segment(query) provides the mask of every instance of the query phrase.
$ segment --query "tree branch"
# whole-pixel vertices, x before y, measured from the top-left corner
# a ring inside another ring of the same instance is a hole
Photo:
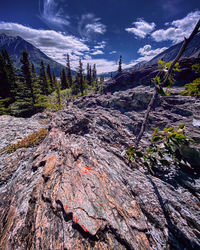
[[[171,65],[168,71],[164,80],[160,85],[162,88],[168,80],[171,73],[175,64],[176,64],[182,55],[185,50],[187,46],[194,37],[199,31],[200,25],[200,18],[188,39],[184,38],[184,42],[179,51],[179,52],[174,60]],[[145,131],[146,126],[149,116],[150,113],[156,100],[158,96],[158,90],[156,86],[155,87],[152,98],[148,106],[141,128],[140,132],[136,140],[135,146],[137,148],[143,135]]]

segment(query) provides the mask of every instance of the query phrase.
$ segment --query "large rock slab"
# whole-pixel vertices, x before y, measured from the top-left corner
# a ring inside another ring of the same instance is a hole
[[[78,99],[67,108],[45,117],[45,126],[49,129],[49,134],[41,144],[34,148],[19,149],[11,154],[0,153],[1,170],[0,181],[0,249],[121,249],[200,249],[200,211],[199,204],[200,178],[198,170],[194,174],[190,171],[174,169],[156,176],[150,175],[143,167],[130,163],[126,157],[125,150],[134,142],[142,121],[146,107],[152,95],[152,89],[137,88],[134,90],[120,91],[112,95],[94,95]],[[193,107],[198,106],[197,100],[193,98],[173,96],[159,99],[150,118],[147,132],[143,141],[143,146],[148,143],[148,137],[155,126],[176,125],[180,123],[186,123],[188,132],[194,137],[200,138],[199,128],[193,125],[193,118],[198,116],[198,111]],[[27,119],[20,119],[16,124],[26,130]],[[9,123],[6,130],[9,137]],[[37,123],[38,117],[31,118]]]

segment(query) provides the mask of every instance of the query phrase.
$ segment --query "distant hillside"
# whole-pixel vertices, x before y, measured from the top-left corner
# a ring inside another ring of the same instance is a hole
[[[177,44],[173,46],[172,46],[166,50],[156,56],[148,62],[147,61],[146,65],[151,65],[156,63],[161,59],[166,62],[174,60],[180,49],[183,43],[184,42],[181,42]],[[188,57],[186,58],[194,57],[198,57],[198,56],[200,53],[200,34],[197,34],[189,44],[186,49],[182,56],[183,57]]]
[[[40,50],[22,38],[18,36],[9,36],[3,33],[1,34],[0,35],[0,51],[2,48],[6,48],[14,63],[15,67],[20,67],[20,58],[23,50],[26,50],[29,54],[31,62],[33,62],[35,66],[37,73],[39,73],[40,63],[41,60],[43,60],[45,64],[45,65],[50,64],[51,69],[55,71],[56,76],[59,77],[60,75],[61,69],[65,67],[63,65],[58,63],[50,58],[46,55]],[[75,74],[74,70],[72,73]]]
[[[174,60],[176,55],[177,55],[183,43],[184,42],[181,42],[177,44],[172,46],[156,56],[149,61],[147,62],[141,62],[137,64],[132,67],[125,69],[125,71],[134,70],[138,69],[143,68],[146,66],[150,66],[154,64],[157,64],[158,61],[162,59],[163,61],[168,62]],[[186,50],[183,54],[182,58],[184,57],[189,58],[194,57],[198,57],[200,54],[200,34],[197,34],[189,44]],[[105,77],[110,77],[111,73],[112,72],[109,72],[104,74]],[[112,73],[113,77],[117,75],[117,71],[113,72]]]

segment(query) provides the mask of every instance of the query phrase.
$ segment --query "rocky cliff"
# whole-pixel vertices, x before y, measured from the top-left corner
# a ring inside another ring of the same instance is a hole
[[[143,67],[129,70],[122,71],[122,73],[117,74],[111,79],[110,79],[105,83],[104,90],[105,93],[118,91],[124,89],[132,88],[136,86],[141,85],[147,86],[151,85],[153,86],[152,82],[152,78],[156,76],[158,73],[158,66],[157,61],[155,64],[149,65],[144,65]],[[200,77],[200,72],[196,72],[192,69],[192,65],[196,64],[200,64],[200,58],[182,58],[179,62],[180,67],[180,71],[174,74],[175,86],[179,86],[180,87],[185,85],[183,84],[189,83],[196,79]]]
[[[55,250],[66,249],[200,249],[200,218],[199,193],[200,189],[199,154],[192,158],[195,169],[159,168],[156,176],[152,176],[143,167],[129,162],[124,151],[135,142],[135,137],[139,131],[145,110],[152,95],[152,90],[148,87],[137,88],[106,95],[93,95],[80,98],[66,108],[56,113],[38,114],[28,119],[24,119],[5,116],[0,116],[0,151],[0,249],[51,249]],[[163,127],[182,123],[186,124],[187,131],[195,140],[195,147],[198,152],[200,140],[200,101],[192,97],[166,96],[158,100],[151,115],[146,134],[142,142],[143,146],[148,143],[148,138],[155,126]],[[10,154],[5,152],[5,147],[23,138],[43,127],[47,128],[49,132],[47,136],[39,146],[30,148],[21,148]]]

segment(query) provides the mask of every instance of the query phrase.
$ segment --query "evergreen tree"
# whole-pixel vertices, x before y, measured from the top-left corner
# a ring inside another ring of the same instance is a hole
[[[33,63],[31,68],[32,69],[32,73],[33,89],[33,90],[35,98],[35,102],[34,106],[35,112],[40,112],[44,110],[47,106],[47,96],[43,95],[42,94],[42,85],[41,87],[40,82],[36,74],[35,68]]]
[[[49,63],[47,66],[47,74],[50,81],[52,84],[53,81],[51,73],[51,69]]]
[[[81,59],[79,60],[78,75],[78,80],[80,88],[80,91],[83,96],[84,93],[84,86],[83,73],[84,69],[83,71],[83,65]]]
[[[47,68],[47,74],[48,78],[51,91],[53,91],[53,78],[52,77],[50,65],[48,63]]]
[[[34,106],[36,102],[34,93],[33,82],[32,76],[31,67],[28,54],[25,50],[24,52],[23,50],[22,55],[20,60],[21,64],[20,73],[17,77],[17,87],[16,100],[11,106],[11,113],[16,116],[19,116],[28,117],[34,114],[35,113]]]
[[[15,95],[17,90],[16,79],[16,75],[15,68],[11,59],[6,49],[4,49],[6,48],[2,49],[2,55],[5,61],[6,65],[6,67],[8,83],[9,86],[8,87],[10,90],[9,96],[10,100],[10,104],[11,103],[15,101]]]
[[[5,114],[7,114],[8,111],[7,108],[9,106],[11,93],[11,89],[9,83],[6,67],[6,63],[1,53],[0,55],[0,115]]]
[[[92,81],[92,68],[90,64],[89,72],[90,80],[90,84]]]
[[[122,56],[120,56],[118,69],[118,73],[122,72]]]
[[[67,73],[68,86],[71,87],[72,87],[73,82],[72,78],[72,74],[70,65],[70,61],[69,54],[67,54],[67,61],[66,65]]]
[[[61,79],[61,88],[62,90],[68,88],[68,86],[66,76],[65,69],[63,68],[61,72],[60,81]]]
[[[45,66],[43,60],[41,60],[40,69],[40,83],[42,87],[42,93],[43,95],[47,95],[50,94],[51,90],[50,89],[49,83],[47,79],[46,71],[45,70]]]
[[[54,71],[53,70],[52,78],[53,82],[53,86],[52,91],[56,90],[57,79]]]
[[[1,98],[7,98],[11,96],[11,86],[9,85],[8,72],[7,74],[6,62],[3,56],[2,55],[1,53],[0,56],[0,94]]]
[[[91,67],[88,62],[87,67],[87,78],[86,76],[87,80],[87,82],[90,86],[91,82]]]
[[[32,100],[32,104],[34,105],[35,103],[35,99],[33,91],[32,77],[30,61],[29,60],[29,56],[27,51],[23,51],[22,56],[20,60],[21,64],[22,64],[21,68],[22,78],[23,76],[23,81],[28,89],[30,90],[30,95],[29,95]],[[27,93],[28,95],[28,92]]]
[[[95,84],[96,82],[97,77],[96,64],[93,65],[92,76],[92,80]]]

